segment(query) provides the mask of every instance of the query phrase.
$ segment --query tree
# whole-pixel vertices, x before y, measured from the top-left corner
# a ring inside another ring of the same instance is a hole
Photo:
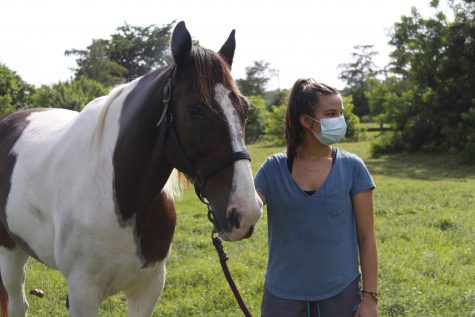
[[[28,84],[22,80],[20,76],[3,64],[0,64],[0,115],[3,115],[24,108],[28,107],[30,101],[29,99],[31,95],[34,91],[34,87]]]
[[[277,105],[272,108],[272,111],[268,112],[266,119],[264,130],[264,140],[273,144],[278,145],[285,145],[285,114],[287,109],[286,105]]]
[[[265,93],[267,84],[275,73],[275,70],[270,68],[270,64],[264,61],[254,61],[254,65],[246,68],[245,70],[246,74],[246,79],[237,79],[237,83],[242,93],[247,96],[263,96]]]
[[[365,92],[365,96],[368,102],[369,110],[373,119],[379,122],[382,129],[383,127],[383,123],[392,122],[395,120],[398,109],[400,109],[403,104],[401,101],[401,97],[403,93],[403,82],[395,76],[389,76],[384,80],[380,80],[374,77],[367,79],[367,89]]]
[[[274,106],[279,105],[286,104],[287,102],[287,96],[289,95],[290,91],[287,89],[275,89],[277,90],[267,91],[265,92],[264,97],[266,104],[266,110],[271,111]]]
[[[354,106],[352,96],[343,96],[344,111],[344,115],[347,126],[347,129],[344,140],[351,141],[357,141],[365,137],[365,133],[363,128],[361,126],[359,117],[354,113]]]
[[[93,40],[92,44],[88,46],[86,50],[72,49],[65,52],[67,56],[77,56],[75,72],[75,78],[87,77],[101,83],[106,86],[111,86],[121,82],[132,80],[143,75],[152,69],[165,64],[172,60],[168,46],[174,21],[161,27],[153,25],[144,27],[136,26],[132,26],[126,23],[117,29],[117,33],[113,34],[110,40],[100,39]]]
[[[35,93],[32,97],[33,104],[37,107],[56,108],[61,108],[78,111],[82,110],[84,106],[97,97],[102,96],[108,93],[108,89],[101,84],[93,80],[83,77],[81,78],[67,82],[60,82],[51,86],[44,85],[37,89]]]
[[[352,54],[353,62],[338,65],[338,67],[341,71],[338,77],[346,82],[346,86],[342,93],[344,95],[351,95],[355,106],[355,114],[361,117],[369,114],[368,102],[364,93],[367,88],[366,80],[377,75],[379,71],[373,61],[374,56],[378,55],[377,51],[373,51],[373,45],[358,45],[354,47],[355,51]]]
[[[139,77],[156,67],[165,64],[171,60],[171,54],[168,48],[174,21],[161,27],[153,25],[142,27],[125,24],[117,29],[117,33],[112,35],[109,50],[109,58],[127,69],[127,73],[126,78],[128,81]]]
[[[0,96],[0,117],[1,117],[9,113],[11,113],[15,111],[16,110],[12,103],[12,100],[10,96],[8,95],[4,95],[6,96]]]
[[[475,160],[475,28],[475,3],[470,0],[450,1],[454,14],[454,21],[448,21],[444,13],[440,12],[429,18],[422,18],[414,7],[410,15],[401,17],[401,21],[395,24],[390,43],[395,48],[391,55],[392,60],[391,64],[392,70],[399,79],[399,93],[394,94],[398,108],[391,114],[392,122],[396,131],[384,140],[382,144],[377,144],[378,151],[395,150],[445,152],[460,153],[468,159]],[[432,5],[436,7],[439,1],[432,1]]]
[[[111,60],[108,53],[110,44],[108,40],[93,40],[92,44],[85,50],[81,50],[73,49],[65,52],[66,57],[67,56],[75,55],[79,57],[76,60],[78,67],[74,69],[75,73],[75,78],[78,79],[84,77],[97,81],[106,86],[113,86],[123,81],[127,73],[127,69],[118,63]]]
[[[246,124],[246,130],[245,139],[246,143],[252,143],[257,141],[262,133],[264,129],[266,116],[266,106],[265,102],[263,98],[259,96],[250,96],[249,99],[251,104],[251,108],[249,109],[248,116]]]

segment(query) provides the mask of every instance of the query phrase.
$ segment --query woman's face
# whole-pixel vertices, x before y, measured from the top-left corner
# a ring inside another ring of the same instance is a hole
[[[344,109],[343,102],[341,97],[338,93],[337,95],[330,95],[320,96],[319,100],[319,104],[314,111],[313,118],[319,120],[325,118],[330,118],[337,117],[343,115]],[[322,132],[319,122],[311,119],[305,116],[306,125],[305,123],[304,126],[318,133]]]

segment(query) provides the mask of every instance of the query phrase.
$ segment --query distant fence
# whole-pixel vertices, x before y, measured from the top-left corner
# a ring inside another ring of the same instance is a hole
[[[366,131],[370,132],[373,131],[394,131],[394,129],[389,127],[370,127],[366,128]]]

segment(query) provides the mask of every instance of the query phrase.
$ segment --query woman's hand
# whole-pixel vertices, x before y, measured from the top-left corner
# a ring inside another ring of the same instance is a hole
[[[355,317],[378,317],[377,304],[371,299],[365,296],[363,296],[363,297],[358,310],[355,315]]]

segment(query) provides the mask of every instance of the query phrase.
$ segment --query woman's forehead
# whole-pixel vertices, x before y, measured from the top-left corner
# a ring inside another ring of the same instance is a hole
[[[337,95],[328,95],[320,96],[319,101],[318,108],[317,106],[317,111],[336,110],[341,110],[343,107],[343,103],[342,99],[340,95],[336,94]]]

